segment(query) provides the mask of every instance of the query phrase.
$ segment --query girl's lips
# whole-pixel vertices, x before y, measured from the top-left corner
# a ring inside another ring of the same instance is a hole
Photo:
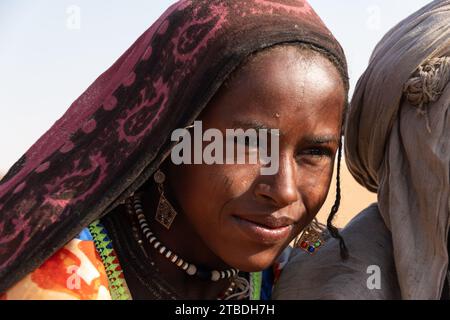
[[[251,241],[266,244],[273,244],[278,243],[288,238],[292,230],[292,225],[285,226],[273,228],[250,221],[236,216],[232,216],[233,221],[237,226]]]

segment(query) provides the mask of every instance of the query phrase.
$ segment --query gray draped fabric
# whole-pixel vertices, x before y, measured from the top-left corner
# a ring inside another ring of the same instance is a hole
[[[353,219],[342,233],[346,240],[350,253],[349,260],[344,261],[340,258],[339,249],[339,242],[335,239],[327,240],[324,247],[315,254],[311,255],[300,249],[294,249],[287,264],[284,269],[273,293],[273,299],[304,299],[308,300],[321,299],[400,299],[400,293],[397,283],[394,263],[392,253],[392,245],[390,233],[379,214],[377,206],[374,204]],[[379,281],[370,277],[376,275],[373,266],[379,266]],[[379,289],[372,287],[379,284]],[[369,280],[369,287],[366,285]]]

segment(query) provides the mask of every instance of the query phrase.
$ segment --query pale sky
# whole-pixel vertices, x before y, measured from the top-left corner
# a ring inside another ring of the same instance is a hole
[[[170,0],[94,0],[0,0],[0,174],[6,172],[14,163],[65,111],[76,98],[130,46],[159,16],[169,5],[175,2]],[[352,89],[367,65],[368,60],[375,45],[388,30],[404,18],[429,2],[428,0],[309,0],[312,6],[341,43],[347,55],[350,71]]]

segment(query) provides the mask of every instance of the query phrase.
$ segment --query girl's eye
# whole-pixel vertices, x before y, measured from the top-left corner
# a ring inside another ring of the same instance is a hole
[[[305,154],[308,155],[318,157],[320,157],[328,155],[328,152],[322,148],[313,148],[305,151]]]
[[[312,147],[314,148],[303,149],[305,150],[301,151],[297,157],[298,161],[313,161],[315,162],[327,159],[331,159],[333,154],[332,150],[329,149],[324,147]]]

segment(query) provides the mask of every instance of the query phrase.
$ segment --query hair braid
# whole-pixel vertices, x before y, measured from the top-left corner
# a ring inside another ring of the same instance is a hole
[[[340,253],[342,260],[347,260],[349,255],[345,242],[343,238],[340,234],[338,229],[333,224],[333,220],[339,208],[341,199],[340,176],[340,172],[342,152],[342,137],[339,144],[337,164],[336,185],[336,197],[335,202],[333,205],[330,213],[327,220],[327,228],[331,236],[339,240]]]

